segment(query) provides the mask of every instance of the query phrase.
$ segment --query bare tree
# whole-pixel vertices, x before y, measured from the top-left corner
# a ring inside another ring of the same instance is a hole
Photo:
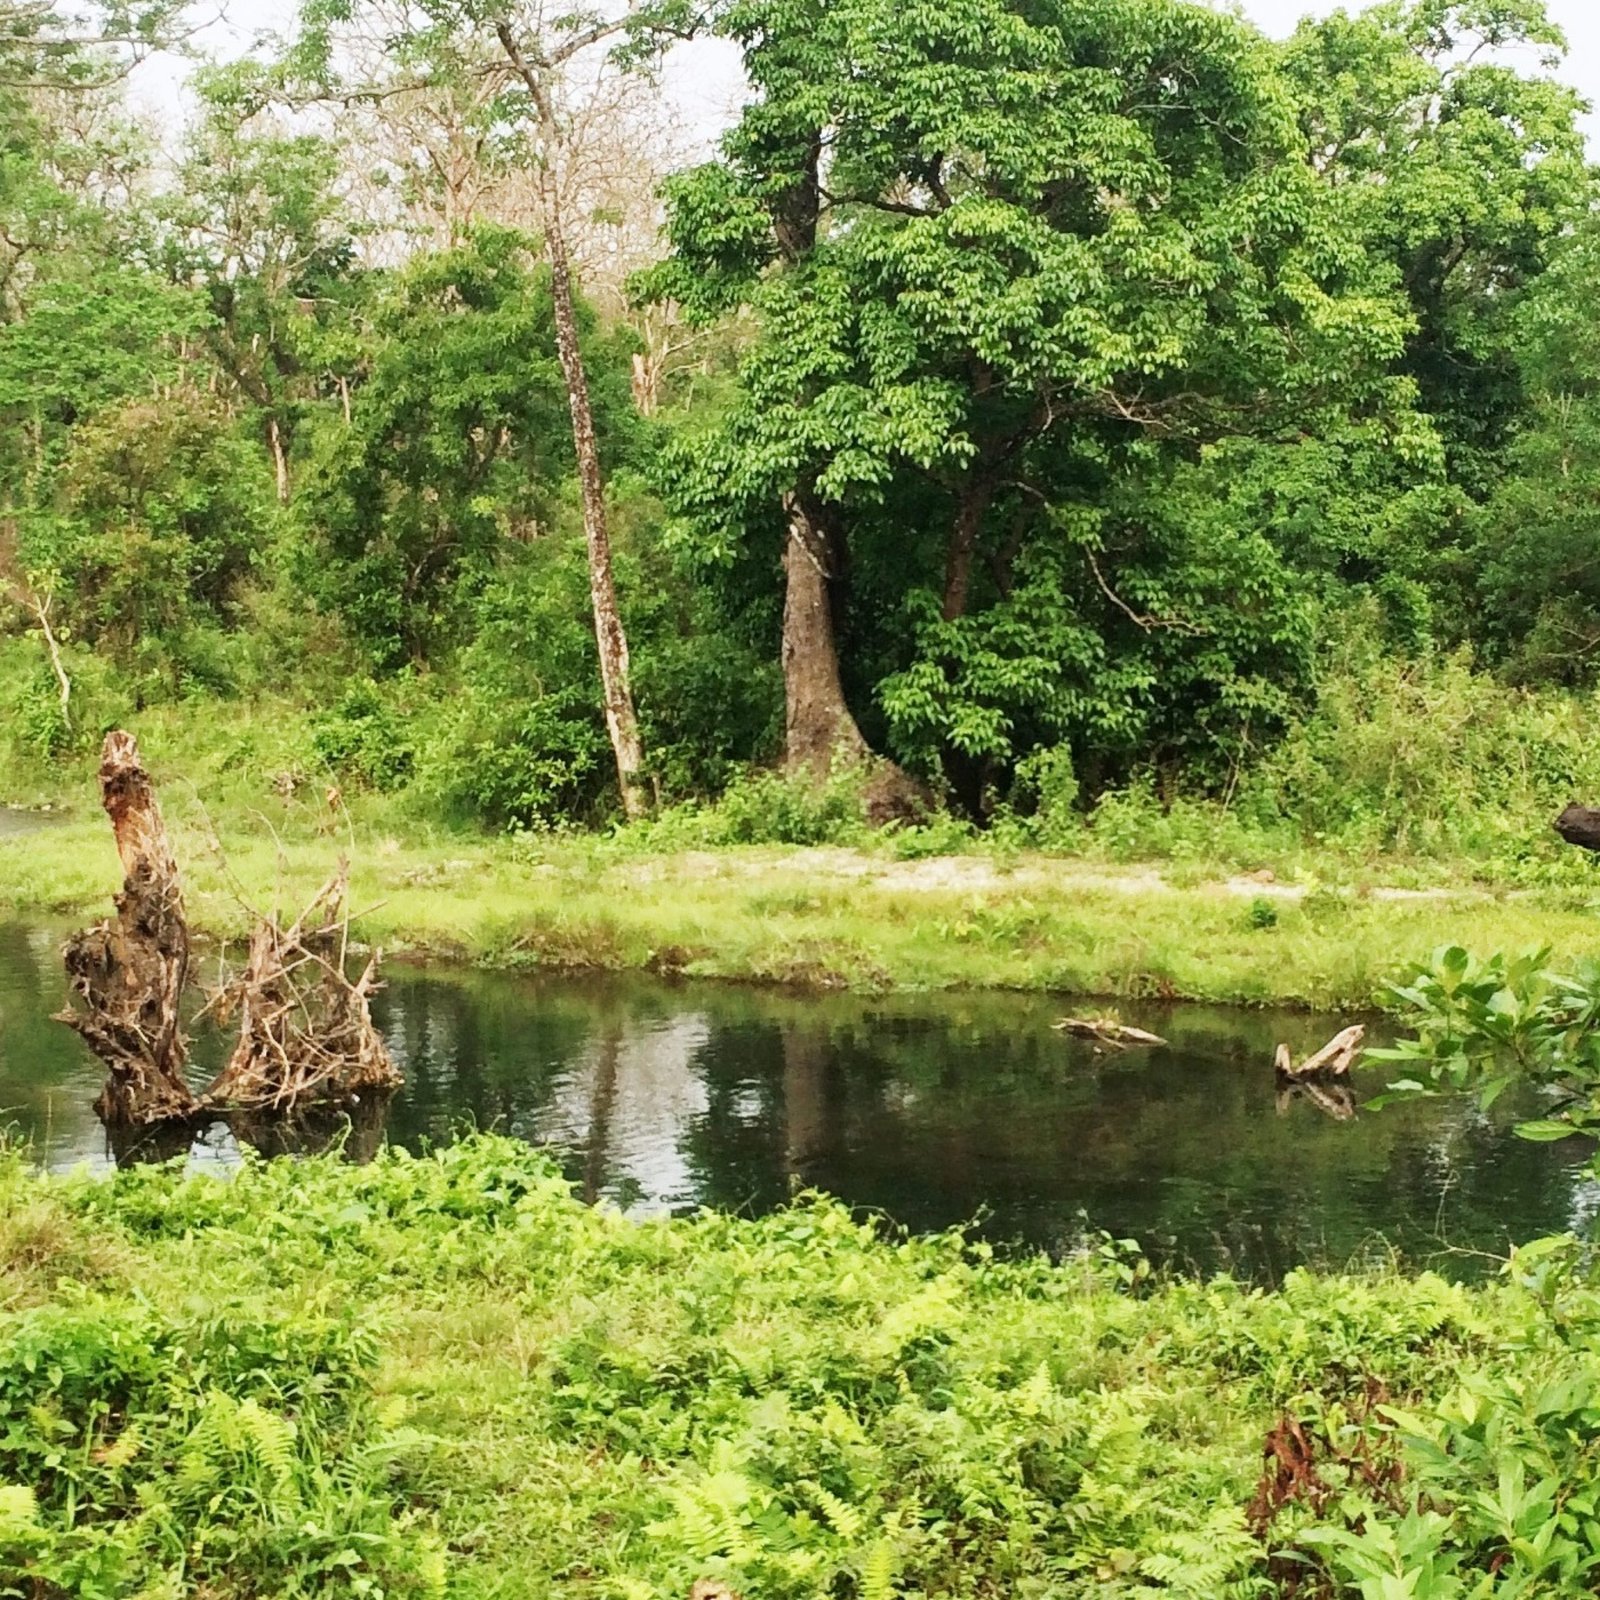
[[[369,125],[384,128],[396,171],[419,177],[443,212],[408,220],[448,233],[478,217],[537,223],[550,271],[557,350],[567,394],[578,473],[605,715],[625,813],[634,818],[647,810],[643,749],[631,685],[628,646],[616,594],[603,476],[580,335],[577,281],[583,269],[603,265],[619,305],[622,281],[632,264],[629,247],[600,220],[616,213],[600,198],[623,187],[625,142],[618,140],[619,106],[643,105],[611,51],[638,16],[632,8],[602,15],[540,0],[505,0],[499,10],[460,6],[455,0],[427,0],[395,17],[392,0],[374,0],[336,43],[345,81],[340,95]],[[609,155],[593,134],[609,129]],[[374,61],[374,36],[383,41]],[[638,241],[631,252],[647,259]]]

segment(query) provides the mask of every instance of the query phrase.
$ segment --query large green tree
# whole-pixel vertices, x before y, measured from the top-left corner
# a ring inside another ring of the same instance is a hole
[[[1542,0],[1384,0],[1367,10],[1305,21],[1283,50],[1310,159],[1336,197],[1346,226],[1394,271],[1415,318],[1404,361],[1445,441],[1452,478],[1471,494],[1484,493],[1499,468],[1496,453],[1521,415],[1522,393],[1514,309],[1521,294],[1545,270],[1561,239],[1592,202],[1595,192],[1578,118],[1584,107],[1580,95],[1550,75],[1566,47]]]
[[[458,612],[461,585],[482,582],[502,546],[548,534],[574,470],[561,370],[555,354],[550,272],[538,264],[532,241],[511,231],[485,227],[446,251],[418,255],[377,295],[370,311],[364,373],[350,395],[349,417],[328,410],[297,506],[304,556],[301,575],[312,591],[345,616],[365,645],[386,664],[444,654],[455,638],[448,624]],[[629,418],[624,361],[596,362],[595,393],[611,439],[625,435]]]
[[[678,451],[675,493],[708,558],[731,559],[752,540],[783,542],[789,766],[815,774],[866,750],[837,650],[856,575],[871,572],[911,633],[916,680],[896,684],[899,722],[924,725],[958,758],[1014,757],[1028,698],[1055,701],[1039,732],[1063,736],[1128,687],[1099,635],[1106,624],[1214,651],[1215,634],[1203,617],[1163,614],[1122,591],[1116,556],[1138,546],[1130,567],[1172,566],[1171,515],[1133,507],[1126,486],[1141,479],[1158,495],[1209,440],[1298,436],[1366,414],[1405,413],[1408,390],[1387,375],[1404,342],[1407,319],[1305,162],[1291,99],[1265,42],[1243,22],[1184,0],[1055,0],[1041,7],[980,0],[891,6],[886,0],[745,0],[724,13],[757,92],[717,162],[677,181],[669,196],[673,257],[647,284],[708,318],[750,300],[764,324],[736,405]],[[1175,607],[1185,585],[1160,582]]]

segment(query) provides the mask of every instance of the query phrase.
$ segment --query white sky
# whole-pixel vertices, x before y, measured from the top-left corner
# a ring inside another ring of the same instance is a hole
[[[709,41],[682,47],[668,65],[667,90],[689,127],[709,142],[731,118],[743,95],[737,60],[731,46]],[[1549,13],[1566,32],[1571,49],[1560,76],[1578,88],[1590,102],[1600,103],[1600,0],[1546,0]],[[195,43],[209,53],[226,56],[242,52],[255,34],[288,27],[296,10],[294,0],[200,0],[199,7],[224,5],[223,20],[203,30]],[[171,132],[184,116],[183,82],[188,69],[181,63],[165,58],[148,63],[140,70],[135,89],[138,100]],[[1243,11],[1268,33],[1281,36],[1291,31],[1301,15],[1325,14],[1337,8],[1333,0],[1243,0]],[[1600,117],[1593,114],[1586,120],[1592,147],[1600,138]],[[1346,9],[1363,10],[1362,0],[1345,0]]]

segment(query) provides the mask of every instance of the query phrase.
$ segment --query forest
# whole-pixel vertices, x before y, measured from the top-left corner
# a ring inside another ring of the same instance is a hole
[[[391,797],[413,824],[540,832],[694,813],[707,836],[819,838],[855,822],[943,823],[951,840],[1000,831],[1049,848],[1130,811],[1157,833],[1175,810],[1358,849],[1494,857],[1501,873],[1542,853],[1546,816],[1600,777],[1583,730],[1600,647],[1600,581],[1589,518],[1600,468],[1594,183],[1554,28],[1537,0],[1401,0],[1305,23],[1285,42],[1188,0],[1061,0],[1053,5],[647,4],[622,12],[319,0],[245,58],[193,67],[188,121],[156,131],[127,86],[141,59],[187,26],[171,3],[76,18],[15,0],[0,15],[0,675],[9,708],[0,748],[14,800],[43,792],[112,725],[145,714],[201,739],[267,728],[285,781]],[[750,98],[705,161],[660,87],[661,72],[695,35],[738,49]]]

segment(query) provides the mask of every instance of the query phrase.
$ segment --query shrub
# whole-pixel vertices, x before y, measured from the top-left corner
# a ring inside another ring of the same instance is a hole
[[[416,754],[402,726],[400,714],[371,678],[352,683],[336,706],[313,722],[312,743],[316,756],[341,777],[379,791],[390,791],[403,785],[410,777]]]

